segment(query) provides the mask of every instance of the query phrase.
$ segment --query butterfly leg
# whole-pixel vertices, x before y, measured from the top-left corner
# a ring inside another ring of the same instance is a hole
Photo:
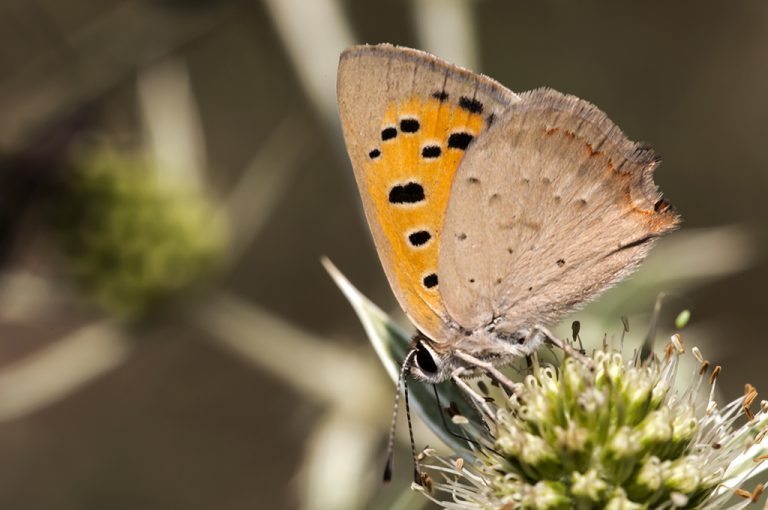
[[[446,419],[445,418],[446,412],[450,410],[450,408],[443,408],[441,404],[439,394],[437,390],[437,386],[433,384],[433,387],[435,399],[438,406],[438,411],[445,430],[452,436],[474,445],[479,448],[483,447],[476,441],[470,438],[462,432],[462,434],[456,433],[449,427]],[[473,400],[469,403],[475,411],[481,414]],[[482,422],[486,430],[490,431],[487,424],[484,419]],[[451,416],[454,416],[454,413],[447,413]],[[465,395],[462,395],[466,401],[467,398]],[[455,405],[452,401],[451,406]]]
[[[548,343],[563,351],[566,355],[574,358],[593,370],[594,368],[594,362],[583,353],[578,350],[573,348],[569,343],[562,340],[557,337],[548,329],[542,326],[535,326],[530,336],[541,335],[546,343]]]
[[[492,363],[481,360],[465,352],[458,350],[454,352],[455,356],[469,364],[482,369],[493,379],[499,384],[510,392],[511,395],[516,395],[520,393],[521,384],[512,382],[509,378],[497,369]]]
[[[464,367],[458,367],[451,375],[451,380],[468,396],[470,401],[476,408],[479,414],[487,417],[495,423],[496,421],[495,413],[491,409],[483,396],[477,393],[461,376],[467,371]]]

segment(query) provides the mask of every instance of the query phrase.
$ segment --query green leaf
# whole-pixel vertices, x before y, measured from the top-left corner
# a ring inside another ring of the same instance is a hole
[[[322,263],[353,308],[361,321],[369,339],[391,379],[396,382],[403,361],[411,345],[410,336],[379,308],[355,288],[327,258],[323,258]],[[412,407],[421,418],[444,443],[458,453],[468,450],[468,443],[448,432],[440,415],[441,410],[435,401],[434,390],[424,383],[411,380],[408,387]],[[445,382],[437,385],[437,391],[443,408],[453,402],[458,408],[460,413],[468,419],[469,423],[463,426],[470,437],[489,437],[482,419],[458,388],[452,382]],[[448,424],[453,432],[463,434],[457,425]]]

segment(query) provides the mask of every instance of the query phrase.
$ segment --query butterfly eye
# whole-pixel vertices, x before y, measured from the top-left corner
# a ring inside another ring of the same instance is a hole
[[[418,342],[416,349],[416,364],[424,373],[433,374],[437,372],[438,368],[436,363],[429,351],[425,347],[422,342]]]

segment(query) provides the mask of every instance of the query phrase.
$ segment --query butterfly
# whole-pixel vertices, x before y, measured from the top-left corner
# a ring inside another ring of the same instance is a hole
[[[341,54],[337,82],[337,99],[344,136],[367,219],[384,271],[400,305],[418,330],[401,372],[432,384],[450,379],[462,386],[466,377],[482,372],[506,381],[497,368],[535,351],[544,340],[556,341],[547,328],[634,271],[660,236],[678,227],[680,216],[660,194],[651,175],[661,161],[650,147],[630,141],[604,113],[587,101],[546,88],[516,94],[490,78],[456,66],[419,50],[383,44],[350,47]]]
[[[339,108],[345,140],[368,221],[383,268],[401,306],[419,331],[411,374],[430,383],[446,380],[460,367],[475,367],[469,357],[499,365],[532,352],[537,348],[537,327],[550,325],[634,271],[657,238],[676,227],[681,219],[669,203],[661,198],[651,176],[660,161],[650,147],[631,142],[600,110],[583,100],[548,89],[539,89],[517,95],[491,79],[452,65],[424,52],[385,44],[351,47],[341,54],[337,86]]]

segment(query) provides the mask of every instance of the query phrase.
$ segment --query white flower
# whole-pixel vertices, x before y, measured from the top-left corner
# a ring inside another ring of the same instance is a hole
[[[497,397],[488,405],[492,415],[483,416],[491,432],[490,437],[472,436],[479,446],[472,448],[471,462],[458,462],[425,450],[421,463],[426,484],[416,487],[447,509],[551,510],[556,509],[653,509],[678,508],[701,509],[743,508],[760,495],[762,484],[752,491],[738,488],[765,468],[760,457],[766,452],[761,443],[768,427],[768,406],[764,402],[755,415],[749,410],[758,393],[748,385],[744,396],[719,409],[712,397],[720,366],[712,368],[696,348],[692,352],[699,364],[680,392],[674,388],[680,358],[685,353],[680,336],[674,335],[662,358],[641,362],[638,357],[627,360],[620,353],[605,349],[593,354],[594,367],[568,357],[560,367],[535,368],[534,374],[526,377],[519,395]],[[708,397],[701,398],[702,385],[710,385]],[[734,494],[742,498],[729,503]]]

